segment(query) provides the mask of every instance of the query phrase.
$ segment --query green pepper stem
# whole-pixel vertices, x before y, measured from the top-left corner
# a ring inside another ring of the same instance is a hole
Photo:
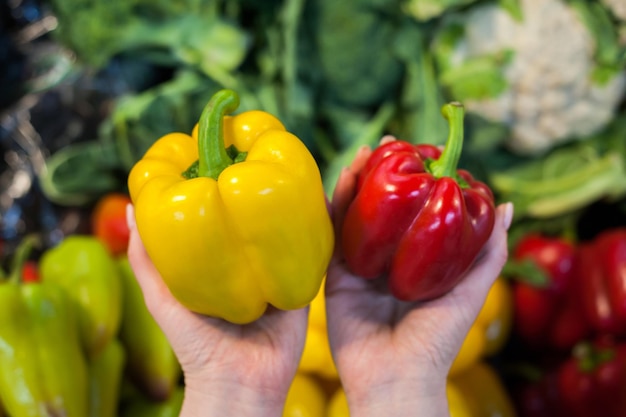
[[[443,106],[441,111],[444,117],[448,121],[449,127],[449,134],[443,151],[439,159],[430,163],[430,171],[436,178],[447,177],[455,177],[457,167],[461,154],[463,143],[463,138],[464,134],[463,127],[464,109],[462,104],[458,102],[452,102]]]
[[[7,281],[8,283],[17,284],[21,283],[23,266],[28,259],[34,247],[40,244],[39,236],[31,234],[24,237],[18,246],[12,260],[10,267],[10,271]]]
[[[218,177],[224,169],[233,164],[233,160],[228,154],[225,147],[224,136],[223,119],[225,115],[232,112],[238,108],[239,104],[239,97],[233,90],[225,89],[219,91],[213,95],[211,99],[202,112],[199,123],[198,142],[199,155],[198,176],[210,177],[217,180]]]

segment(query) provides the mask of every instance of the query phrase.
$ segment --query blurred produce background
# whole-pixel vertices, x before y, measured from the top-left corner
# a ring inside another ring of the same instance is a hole
[[[341,168],[348,165],[361,145],[374,146],[385,133],[415,143],[444,144],[448,131],[439,110],[445,101],[461,101],[467,109],[462,165],[491,186],[499,202],[515,202],[515,216],[510,235],[510,258],[452,369],[448,390],[453,416],[626,416],[626,405],[611,400],[626,392],[626,232],[626,2],[622,0],[164,0],[11,0],[0,3],[0,244],[3,268],[26,281],[57,274],[46,257],[74,235],[86,235],[104,244],[108,251],[97,258],[117,272],[110,306],[119,310],[110,327],[110,338],[91,350],[82,365],[91,379],[91,394],[89,416],[175,416],[180,405],[183,384],[175,359],[142,303],[124,262],[126,177],[130,168],[156,139],[172,131],[190,132],[211,94],[224,87],[235,89],[242,99],[241,110],[257,108],[273,113],[306,144],[318,161],[329,196]],[[313,303],[305,353],[284,416],[348,416],[328,347],[322,294]],[[615,382],[602,388],[594,372],[601,367],[617,369]],[[150,347],[139,346],[132,329],[146,329]],[[5,377],[0,378],[0,405],[11,397]],[[140,362],[142,349],[152,349],[154,368]],[[39,244],[27,251],[17,248],[34,235]],[[582,380],[592,381],[593,391],[579,392]],[[576,361],[587,364],[582,372]]]

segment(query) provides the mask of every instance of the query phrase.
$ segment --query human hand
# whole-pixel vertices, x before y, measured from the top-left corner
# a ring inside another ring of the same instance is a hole
[[[185,380],[185,398],[180,417],[201,416],[281,416],[288,390],[295,375],[304,345],[307,325],[307,309],[283,311],[270,307],[261,318],[250,324],[238,325],[219,319],[205,316],[191,312],[174,298],[151,261],[142,243],[134,221],[134,211],[130,205],[127,211],[127,219],[130,231],[128,257],[143,293],[147,307],[167,337],[181,365]]]
[[[326,288],[326,303],[329,339],[335,362],[353,414],[363,416],[394,415],[448,416],[446,392],[446,377],[467,333],[479,312],[491,286],[499,274],[507,258],[507,232],[512,216],[512,204],[505,204],[498,207],[493,231],[481,255],[460,283],[452,291],[437,299],[426,302],[405,302],[395,299],[387,290],[384,280],[365,280],[350,273],[342,256],[341,247],[337,245],[328,273]],[[358,174],[371,153],[371,149],[363,148],[358,153],[353,164],[341,173],[331,203],[331,209],[336,236],[340,236],[345,214],[354,194]],[[381,143],[394,139],[386,137]]]

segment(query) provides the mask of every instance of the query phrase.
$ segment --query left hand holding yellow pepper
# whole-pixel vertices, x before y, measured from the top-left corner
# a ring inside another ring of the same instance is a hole
[[[196,142],[193,136],[177,133],[169,134],[156,141],[131,171],[128,180],[130,195],[135,208],[136,224],[147,252],[174,296],[190,310],[239,324],[249,323],[259,318],[269,304],[284,310],[300,308],[308,304],[318,292],[333,249],[334,237],[332,225],[327,209],[319,170],[314,159],[304,144],[271,115],[260,111],[248,111],[235,116],[227,116],[239,106],[238,96],[232,90],[221,90],[215,94],[201,115]]]

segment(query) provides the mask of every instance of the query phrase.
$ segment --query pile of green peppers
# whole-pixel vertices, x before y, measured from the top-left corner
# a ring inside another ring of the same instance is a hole
[[[141,291],[125,256],[114,256],[100,240],[90,235],[74,235],[66,238],[56,246],[45,250],[39,259],[36,279],[25,279],[24,266],[38,241],[35,236],[26,236],[14,253],[7,272],[0,271],[0,416],[21,417],[96,417],[141,416],[173,417],[178,415],[182,403],[181,374],[180,366],[166,338],[146,308]]]

